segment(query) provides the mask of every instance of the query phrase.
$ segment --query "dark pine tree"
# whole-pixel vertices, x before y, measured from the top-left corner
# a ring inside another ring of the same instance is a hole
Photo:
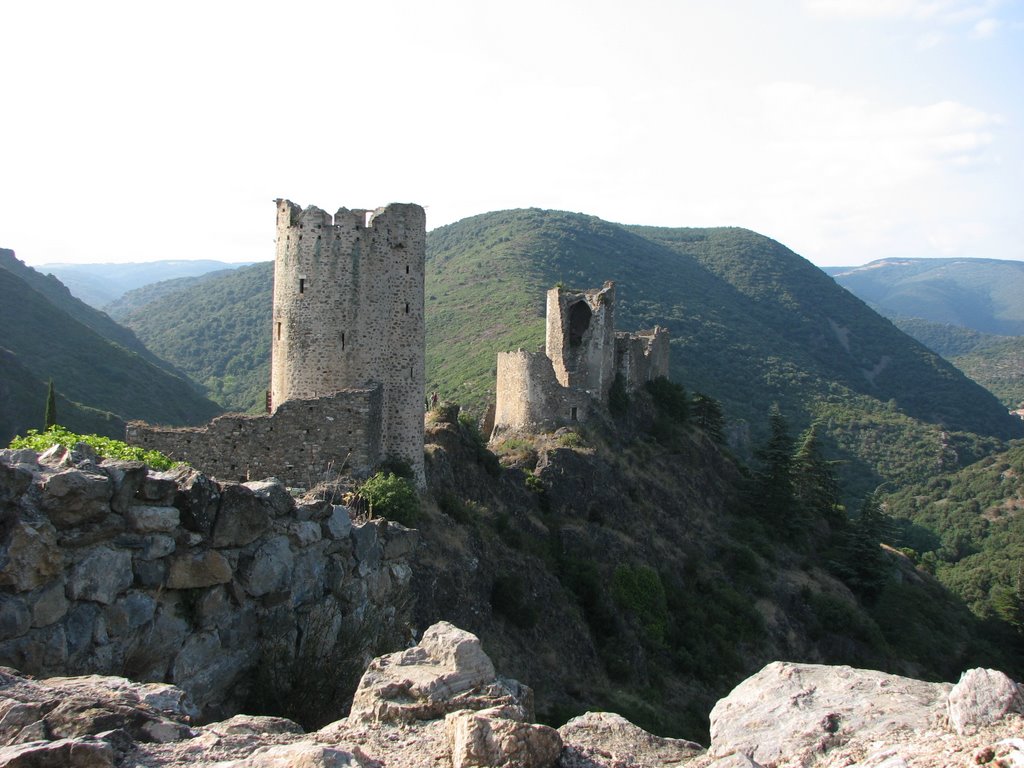
[[[693,397],[692,406],[692,414],[695,422],[715,443],[724,444],[724,417],[720,403],[713,398],[700,392],[696,392]]]
[[[841,528],[847,520],[840,504],[839,486],[833,467],[833,463],[825,458],[817,432],[817,425],[813,425],[803,434],[792,460],[793,495],[796,506],[800,513],[807,519],[822,518],[827,520],[833,529]]]
[[[767,442],[756,452],[761,465],[754,476],[752,501],[755,508],[765,520],[784,524],[785,529],[791,527],[794,504],[794,492],[792,472],[793,441],[789,433],[788,423],[782,415],[777,404],[773,404],[769,413],[769,424],[770,432]]]
[[[48,430],[51,427],[57,425],[57,415],[55,390],[52,378],[50,378],[48,386],[48,391],[45,409],[44,420],[44,430]]]

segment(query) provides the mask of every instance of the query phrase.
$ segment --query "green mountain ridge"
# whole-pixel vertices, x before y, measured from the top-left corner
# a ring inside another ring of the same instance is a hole
[[[70,296],[55,278],[44,278],[18,262],[15,270],[0,268],[0,327],[4,328],[3,341],[9,363],[0,370],[0,378],[10,398],[4,410],[7,416],[0,424],[0,435],[6,440],[27,428],[42,428],[47,378],[52,378],[65,407],[58,403],[58,419],[67,426],[82,431],[94,431],[116,437],[123,436],[123,419],[139,418],[158,423],[181,424],[204,422],[221,411],[216,404],[200,396],[192,382],[171,372],[171,367],[146,350],[132,333]],[[121,339],[128,339],[143,354],[121,344]],[[33,285],[19,275],[29,270]],[[113,325],[113,340],[103,333]],[[41,284],[45,294],[34,287]]]
[[[932,322],[962,326],[986,333],[1000,335],[1024,335],[1024,262],[992,259],[921,258],[917,259],[886,259],[851,268],[832,268],[827,271],[838,283],[887,316],[925,319]]]

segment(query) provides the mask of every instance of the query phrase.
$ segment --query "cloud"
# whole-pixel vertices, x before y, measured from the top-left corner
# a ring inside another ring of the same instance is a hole
[[[971,34],[972,39],[985,39],[993,37],[1001,25],[1001,23],[998,19],[990,18],[985,18],[976,22],[973,27]]]
[[[994,15],[1005,0],[803,0],[804,9],[820,16],[883,21],[908,21],[926,26],[931,29],[918,39],[918,49],[930,48],[944,41],[945,36],[937,30],[968,26],[970,38],[980,40],[992,37],[1003,23]]]

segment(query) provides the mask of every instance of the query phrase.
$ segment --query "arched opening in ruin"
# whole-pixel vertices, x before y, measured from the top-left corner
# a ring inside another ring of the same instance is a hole
[[[569,317],[569,343],[570,347],[579,347],[582,343],[583,337],[588,328],[593,314],[585,301],[579,301],[570,306]]]

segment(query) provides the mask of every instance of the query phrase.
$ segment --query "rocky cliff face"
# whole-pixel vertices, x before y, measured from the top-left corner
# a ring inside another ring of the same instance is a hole
[[[557,729],[533,723],[532,692],[520,683],[498,676],[476,637],[444,622],[427,629],[418,645],[374,660],[361,680],[350,715],[309,734],[289,719],[240,715],[201,727],[191,726],[188,695],[171,685],[139,685],[120,678],[94,676],[34,681],[6,669],[0,675],[0,766],[68,766],[82,768],[189,766],[193,768],[314,768],[403,766],[409,768],[470,768],[494,765],[521,768],[907,768],[960,765],[985,765],[1008,768],[1024,765],[1024,700],[1021,687],[1001,673],[979,669],[966,672],[957,685],[929,683],[864,670],[784,663],[771,663],[720,701],[711,715],[713,737],[708,750],[693,742],[656,737],[612,713],[587,713]]]
[[[247,706],[302,711],[320,700],[338,698],[334,715],[344,712],[344,699],[372,652],[404,643],[411,570],[407,561],[418,534],[389,521],[352,520],[347,508],[314,498],[298,502],[277,482],[220,483],[191,469],[155,473],[138,462],[100,461],[83,446],[72,453],[58,447],[38,457],[33,451],[0,451],[0,662],[36,675],[93,673],[175,684],[188,694],[197,709],[192,714],[209,718]]]

